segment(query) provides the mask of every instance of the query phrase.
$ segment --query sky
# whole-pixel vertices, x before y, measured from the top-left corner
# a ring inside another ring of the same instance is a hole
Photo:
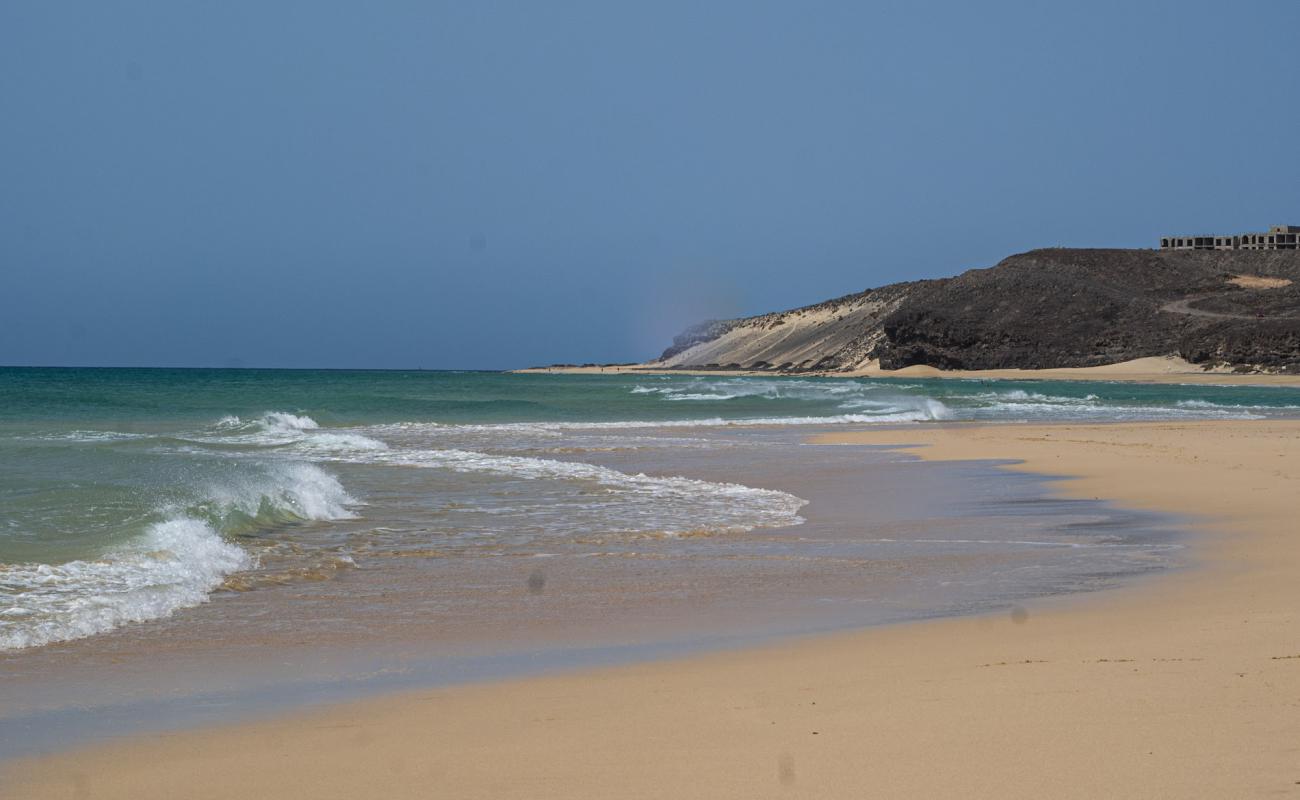
[[[8,0],[0,4],[0,365],[506,368],[559,362],[630,361],[656,356],[686,324],[797,306],[896,281],[952,275],[1038,246],[1152,247],[1161,234],[1250,231],[1300,220],[1300,2],[1277,2],[662,2],[63,2]]]

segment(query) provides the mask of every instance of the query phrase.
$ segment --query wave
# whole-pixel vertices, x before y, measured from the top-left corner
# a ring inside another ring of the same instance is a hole
[[[969,419],[1018,421],[1022,420],[1135,421],[1197,419],[1232,419],[1247,420],[1262,419],[1266,416],[1255,412],[1248,407],[1171,406],[1103,405],[1087,403],[1058,404],[1027,402],[994,402],[970,411]]]
[[[152,438],[150,434],[97,430],[75,430],[66,432],[41,434],[32,437],[37,440],[58,441],[65,441],[89,443],[139,440]]]
[[[663,400],[673,402],[714,403],[743,399],[832,404],[834,408],[849,414],[795,415],[785,417],[745,418],[736,417],[726,420],[700,420],[684,424],[769,424],[773,425],[902,422],[953,419],[953,411],[938,398],[903,394],[901,390],[920,387],[912,385],[837,380],[833,382],[788,379],[741,379],[697,380],[666,386],[634,385],[631,394],[657,395]]]
[[[296,521],[318,521],[348,519],[357,516],[350,508],[359,504],[344,488],[337,478],[314,464],[299,462],[281,462],[246,470],[203,488],[201,500],[183,509],[183,513],[199,515],[217,525],[223,532],[234,533]]]
[[[1195,399],[1180,400],[1175,403],[1176,407],[1183,409],[1214,410],[1240,410],[1244,409],[1259,410],[1267,410],[1277,412],[1294,411],[1300,409],[1298,405],[1273,405],[1265,406],[1243,403],[1218,403],[1210,401]]]
[[[999,392],[984,392],[966,396],[964,399],[971,399],[981,401],[1004,402],[1028,402],[1048,404],[1056,404],[1079,405],[1096,403],[1099,399],[1097,395],[1091,394],[1081,397],[1050,395],[1018,389]]]
[[[1265,414],[1295,411],[1297,407],[1209,401],[1197,399],[1145,403],[1107,401],[1097,394],[1056,394],[1027,387],[1010,388],[988,387],[987,382],[955,381],[925,390],[921,385],[865,380],[824,381],[791,379],[701,378],[661,385],[640,383],[628,390],[633,394],[652,396],[662,400],[734,408],[727,403],[741,399],[808,402],[810,413],[829,403],[846,414],[819,417],[795,415],[789,417],[712,419],[670,424],[804,424],[808,419],[829,423],[859,423],[959,419],[1114,419],[1118,420],[1210,418],[1255,419]],[[920,389],[930,394],[905,392]]]
[[[180,609],[204,603],[212,590],[218,587],[226,575],[253,565],[250,557],[243,549],[222,539],[219,533],[205,520],[181,517],[154,523],[138,541],[95,560],[79,560],[58,565],[42,564],[0,565],[0,650],[32,647],[104,633],[122,625],[166,617]]]
[[[371,451],[388,449],[388,445],[382,441],[357,433],[341,431],[321,431],[294,442],[296,450],[308,455],[315,453],[328,453],[344,450],[352,450]]]
[[[595,495],[584,489],[582,496],[585,511],[599,505],[598,517],[606,529],[651,530],[669,536],[704,530],[719,532],[744,531],[759,527],[780,527],[802,523],[798,511],[807,501],[786,492],[676,476],[652,476],[641,473],[627,473],[594,464],[526,456],[501,455],[458,449],[409,450],[341,456],[340,460],[373,464],[446,469],[463,473],[483,473],[512,479],[578,482],[605,489],[608,495]]]
[[[268,411],[258,418],[253,420],[244,420],[236,415],[224,416],[215,423],[214,427],[218,429],[245,429],[251,426],[255,426],[269,429],[292,430],[314,430],[319,428],[319,424],[311,417],[296,415],[288,412]]]
[[[252,555],[224,537],[300,521],[345,519],[356,516],[351,507],[358,504],[333,475],[313,464],[283,461],[253,468],[241,463],[239,472],[203,486],[188,500],[164,504],[153,513],[161,518],[147,525],[139,537],[96,558],[61,563],[0,564],[0,650],[38,646],[107,632],[124,624],[158,619],[205,602],[230,574],[254,566]]]
[[[681,394],[671,394],[666,396],[665,399],[671,401],[706,401],[729,400],[742,396],[743,395],[727,394],[687,393]]]
[[[836,400],[846,396],[894,390],[907,387],[844,380],[818,381],[791,379],[769,379],[737,378],[716,380],[700,379],[667,386],[646,386],[638,384],[629,391],[633,394],[659,394],[666,400],[727,400],[739,398],[750,398],[774,400]]]
[[[451,424],[431,422],[410,422],[390,423],[371,426],[368,430],[393,433],[436,432],[526,433],[540,435],[559,435],[565,431],[713,427],[778,426],[912,422],[948,420],[955,418],[953,410],[941,401],[928,398],[919,398],[913,409],[890,405],[876,413],[850,413],[815,416],[755,417],[713,417],[690,419],[598,421],[586,422],[520,422],[477,424]]]
[[[344,430],[322,429],[316,420],[308,416],[276,411],[271,411],[253,419],[245,420],[237,416],[222,417],[210,429],[188,439],[203,444],[248,445],[270,447],[294,445],[296,449],[308,454],[314,451],[324,453],[342,450],[381,450],[387,447],[386,443],[358,433]]]

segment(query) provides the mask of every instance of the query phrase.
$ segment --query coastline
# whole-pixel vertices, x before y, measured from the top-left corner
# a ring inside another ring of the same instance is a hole
[[[644,364],[538,367],[512,370],[521,374],[626,374],[756,377],[891,378],[923,378],[965,380],[1060,380],[1133,382],[1142,383],[1252,386],[1300,386],[1300,375],[1263,373],[1239,373],[1224,369],[1204,370],[1177,357],[1148,357],[1120,363],[1091,367],[1043,369],[943,370],[927,366],[913,366],[897,370],[885,370],[872,365],[848,371],[815,371],[799,373],[781,373],[772,371],[712,369],[706,370],[656,368],[653,362]]]
[[[1015,613],[941,620],[796,640],[753,649],[495,684],[408,693],[259,722],[139,738],[9,765],[15,796],[56,797],[81,786],[94,796],[426,796],[431,789],[457,797],[688,796],[860,796],[866,786],[887,797],[944,793],[966,796],[1227,796],[1293,790],[1300,727],[1294,707],[1300,691],[1300,559],[1290,535],[1300,462],[1300,421],[927,426],[827,435],[820,440],[887,445],[925,444],[923,459],[1022,459],[1016,469],[1076,476],[1059,484],[1069,497],[1105,497],[1127,506],[1192,514],[1207,520],[1196,567],[1103,593],[1035,602]]]

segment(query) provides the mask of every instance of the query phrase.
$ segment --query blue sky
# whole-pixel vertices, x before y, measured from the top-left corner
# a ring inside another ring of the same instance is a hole
[[[1152,246],[1162,232],[1238,231],[1300,220],[1299,4],[1294,2],[1046,2],[334,3],[58,3],[11,0],[0,5],[0,364],[499,368],[560,361],[633,360],[654,355],[690,322],[788,307],[899,280],[948,275],[1040,246]]]

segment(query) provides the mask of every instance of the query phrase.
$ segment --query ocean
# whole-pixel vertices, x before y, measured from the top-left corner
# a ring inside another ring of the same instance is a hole
[[[970,420],[1007,422],[1254,418],[1298,413],[1300,393],[1286,388],[1082,382],[504,374],[491,372],[0,368],[0,650],[15,651],[108,634],[129,625],[147,639],[149,624],[236,595],[255,598],[264,589],[326,582],[348,573],[351,584],[385,585],[387,574],[427,572],[452,586],[482,578],[485,563],[561,557],[667,559],[687,545],[719,557],[718,549],[752,550],[751,531],[800,530],[808,499],[773,475],[764,483],[745,480],[745,472],[815,429]],[[891,551],[889,560],[930,558],[942,543],[915,543],[911,551]],[[493,595],[461,587],[464,602],[481,609]],[[782,546],[789,557],[817,556],[791,540]],[[440,599],[449,616],[461,614],[453,591]]]

